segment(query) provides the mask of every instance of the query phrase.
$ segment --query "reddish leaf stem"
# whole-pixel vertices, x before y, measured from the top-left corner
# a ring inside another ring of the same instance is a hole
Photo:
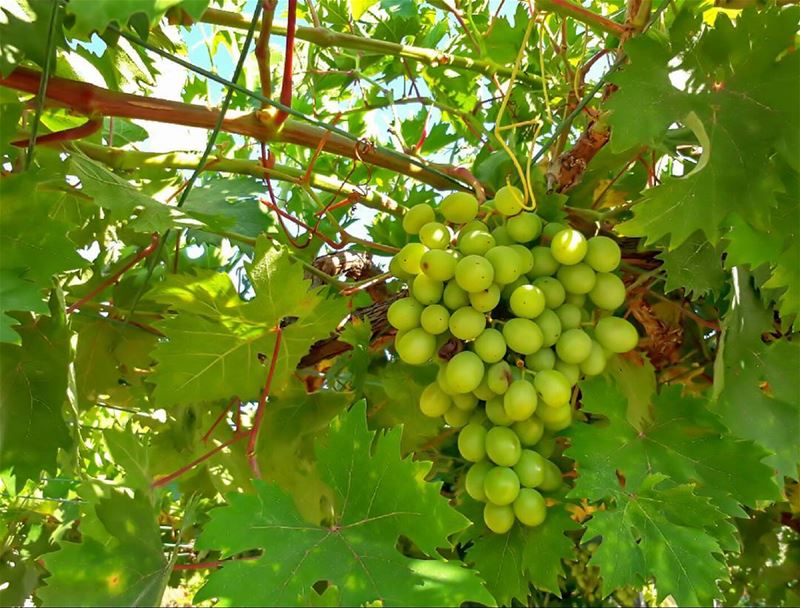
[[[34,144],[37,145],[71,141],[84,138],[94,134],[102,127],[102,119],[90,118],[84,124],[56,132],[39,135],[36,138]],[[29,145],[28,138],[11,142],[12,145],[23,148]]]
[[[176,571],[190,571],[195,570],[216,568],[230,562],[246,560],[258,559],[262,556],[244,556],[238,558],[226,560],[219,560],[206,562],[183,564],[176,564],[172,569]]]
[[[241,404],[241,401],[238,396],[233,396],[226,406],[212,424],[211,426],[201,439],[202,443],[207,443],[208,440],[211,434],[214,430],[225,417],[232,407],[236,407],[238,413],[238,409]],[[237,432],[239,429],[237,426]]]
[[[261,476],[256,456],[256,447],[259,433],[265,412],[267,399],[269,395],[278,357],[282,339],[282,330],[279,319],[275,326],[276,338],[269,369],[267,376],[260,398],[253,425],[248,434],[249,438],[247,450],[248,459],[251,469],[256,477],[260,479]]]
[[[288,12],[283,76],[281,87],[280,101],[284,106],[291,107],[292,93],[292,71],[296,26],[297,0],[288,0]],[[276,116],[276,125],[281,126],[287,117],[287,113],[281,109]]]
[[[152,488],[162,487],[210,458],[217,453],[228,447],[234,443],[248,436],[251,431],[243,431],[236,434],[230,439],[202,455],[188,464],[181,467],[172,473],[151,483]]]

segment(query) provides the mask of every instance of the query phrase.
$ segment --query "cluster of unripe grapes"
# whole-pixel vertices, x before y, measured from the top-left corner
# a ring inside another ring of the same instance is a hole
[[[403,230],[419,239],[404,246],[391,261],[390,271],[409,285],[409,296],[395,301],[388,310],[388,322],[397,330],[395,348],[401,360],[418,366],[435,360],[440,366],[437,379],[422,391],[419,406],[424,415],[443,418],[448,425],[459,429],[458,448],[462,457],[472,463],[465,477],[466,492],[473,498],[485,503],[484,520],[494,533],[506,533],[517,520],[530,527],[543,523],[547,509],[541,492],[553,491],[561,485],[560,470],[537,445],[545,433],[563,430],[571,424],[573,388],[582,376],[602,374],[609,355],[633,350],[639,340],[636,328],[626,320],[611,314],[625,302],[626,290],[621,278],[612,273],[620,263],[620,249],[612,239],[598,235],[587,240],[582,233],[557,222],[546,223],[536,214],[523,208],[523,194],[513,186],[504,186],[481,208],[476,198],[464,192],[445,196],[439,209],[443,222],[431,206],[423,204],[412,207],[403,218]]]

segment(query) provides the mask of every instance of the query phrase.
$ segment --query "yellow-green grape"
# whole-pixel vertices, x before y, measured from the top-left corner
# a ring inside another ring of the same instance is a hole
[[[539,487],[540,491],[551,492],[560,488],[562,484],[562,477],[560,469],[552,461],[546,460],[544,468],[544,477],[542,482]]]
[[[581,294],[567,293],[566,295],[565,302],[573,305],[579,308],[579,309],[583,309],[586,304],[587,299],[586,294]]]
[[[565,302],[566,292],[560,281],[552,277],[538,277],[532,283],[541,290],[544,294],[546,305],[547,308],[554,309],[558,308]]]
[[[507,505],[512,503],[519,494],[520,484],[518,477],[511,468],[504,466],[498,466],[489,470],[484,479],[484,490],[488,501],[496,505]]]
[[[470,306],[465,306],[456,310],[450,315],[449,324],[450,332],[457,338],[461,340],[474,340],[483,332],[486,324],[486,319],[483,313],[479,312]]]
[[[551,276],[555,274],[559,268],[559,264],[553,256],[549,247],[541,246],[536,246],[531,249],[531,253],[534,261],[533,268],[528,273],[532,278]]]
[[[523,449],[518,462],[513,468],[519,479],[522,486],[530,488],[534,488],[540,485],[543,480],[545,464],[546,459],[538,453],[532,450],[527,449]]]
[[[566,428],[572,423],[572,409],[570,404],[567,403],[557,407],[545,407],[541,408],[537,415],[541,419],[545,429],[552,432],[556,432]]]
[[[444,420],[447,425],[454,428],[462,428],[468,423],[472,415],[470,411],[464,411],[457,407],[451,406],[444,415]]]
[[[521,277],[523,277],[532,270],[534,263],[534,259],[530,249],[523,245],[519,244],[509,245],[517,254],[519,256],[521,263]]]
[[[608,273],[597,273],[596,282],[593,288],[589,293],[589,297],[594,304],[599,308],[610,311],[616,310],[624,303],[626,295],[626,289],[624,283],[618,276]]]
[[[491,503],[485,504],[483,516],[485,524],[489,530],[496,534],[506,534],[511,528],[515,521],[515,516],[512,507],[508,505],[498,505]]]
[[[463,225],[459,231],[459,235],[462,236],[472,231],[477,231],[488,232],[489,230],[487,226],[484,222],[480,220],[475,219]]]
[[[478,292],[489,288],[494,281],[495,274],[493,266],[486,258],[476,255],[468,255],[457,262],[455,277],[457,284],[463,289],[468,292]]]
[[[424,306],[413,298],[408,297],[397,300],[391,304],[387,312],[387,319],[391,326],[398,330],[407,331],[420,325],[420,321]]]
[[[533,448],[536,452],[540,454],[545,458],[550,458],[555,451],[556,445],[556,439],[554,435],[545,434],[542,438]]]
[[[468,293],[471,306],[480,312],[484,313],[492,311],[499,303],[501,295],[500,288],[496,285],[491,285],[488,289],[477,292]]]
[[[398,264],[401,270],[414,276],[420,272],[420,266],[421,258],[428,249],[421,243],[407,243],[395,256]]]
[[[543,338],[543,347],[550,347],[557,343],[562,333],[561,323],[556,313],[549,309],[545,309],[535,320],[542,332]]]
[[[487,418],[494,424],[500,426],[510,426],[513,422],[505,412],[503,399],[500,395],[493,397],[486,402],[485,409]]]
[[[518,287],[512,292],[509,302],[512,313],[518,317],[532,319],[539,316],[544,310],[546,305],[545,294],[539,287],[533,285],[525,284]]]
[[[554,352],[551,348],[542,348],[542,349],[525,357],[525,364],[528,369],[536,372],[553,369],[556,361],[556,356]]]
[[[487,371],[487,380],[488,386],[496,395],[504,394],[513,379],[510,366],[506,361],[501,361],[490,366]]]
[[[465,233],[459,238],[458,245],[459,250],[465,255],[482,255],[495,246],[495,238],[488,232],[480,230],[475,230]]]
[[[474,352],[485,362],[491,364],[501,361],[505,355],[507,350],[506,342],[502,335],[498,330],[491,328],[486,328],[475,340],[473,344]]]
[[[542,230],[542,224],[541,220],[536,214],[528,212],[523,212],[507,220],[506,229],[513,240],[519,243],[528,243],[538,238]]]
[[[595,337],[602,347],[611,352],[616,353],[622,353],[627,352],[635,348],[638,343],[639,336],[634,326],[626,320],[618,317],[605,317],[599,320],[595,328]]]
[[[561,265],[573,265],[582,261],[586,254],[587,250],[587,242],[583,234],[571,227],[561,231],[554,236],[550,245],[553,256]]]
[[[457,262],[451,253],[445,250],[435,249],[429,249],[422,257],[420,261],[420,270],[430,278],[442,282],[447,281],[454,276]]]
[[[554,369],[555,370],[545,370],[537,373],[534,378],[534,385],[540,398],[550,407],[557,407],[569,402],[571,395],[572,385],[562,373]]]
[[[479,386],[483,377],[485,368],[483,363],[479,357],[474,353],[470,351],[462,351],[454,356],[447,364],[447,379],[451,387],[458,393],[469,393]]]
[[[439,366],[437,374],[436,381],[439,387],[447,394],[452,397],[457,394],[455,390],[450,386],[447,380],[446,371],[446,363]]]
[[[476,408],[472,413],[472,415],[470,419],[470,423],[473,423],[482,425],[487,424],[488,418],[483,408]]]
[[[592,290],[596,282],[596,274],[592,268],[587,264],[581,262],[570,266],[561,266],[557,272],[556,277],[562,284],[567,293],[582,294],[587,294]]]
[[[518,353],[524,355],[530,354],[535,352],[541,348],[543,344],[543,335],[541,330],[535,322],[528,319],[520,318],[513,318],[506,322],[503,327],[503,335],[509,348]]]
[[[442,299],[445,306],[451,310],[455,310],[464,306],[469,306],[468,292],[459,287],[454,279],[447,282],[444,289]]]
[[[613,271],[618,267],[621,260],[621,252],[619,247],[613,239],[603,236],[596,236],[591,238],[587,242],[587,250],[585,260],[595,271],[608,273]]]
[[[481,384],[473,391],[473,395],[477,398],[482,401],[487,401],[497,395],[489,388],[488,381],[488,369],[487,372],[482,380]]]
[[[415,328],[408,331],[400,340],[396,341],[396,349],[400,359],[409,364],[416,365],[420,365],[428,361],[434,356],[436,349],[436,340],[434,336],[426,332],[421,328]]]
[[[534,527],[543,523],[546,517],[547,510],[544,499],[538,491],[530,488],[522,488],[519,493],[513,504],[513,510],[516,517],[521,523],[527,526]]]
[[[550,222],[544,225],[541,237],[541,242],[550,242],[555,235],[568,227],[562,223],[556,222]]]
[[[435,221],[435,213],[432,207],[426,204],[421,204],[410,207],[403,217],[402,223],[403,229],[407,234],[418,234],[422,226],[428,223]]]
[[[475,500],[485,502],[486,498],[484,487],[486,474],[493,468],[492,464],[487,460],[474,463],[468,470],[465,479],[465,487],[467,494]]]
[[[455,224],[464,224],[474,219],[478,212],[479,206],[478,200],[472,194],[461,192],[457,192],[448,195],[442,200],[441,207],[441,211],[446,220]]]
[[[498,189],[493,200],[495,209],[502,214],[506,216],[513,216],[523,210],[524,194],[518,188],[508,185]]]
[[[528,447],[536,445],[542,438],[544,431],[544,427],[542,422],[535,414],[526,420],[515,422],[511,427],[518,436],[522,445]]]
[[[564,303],[554,311],[561,322],[562,331],[578,328],[581,326],[582,317],[581,310],[578,306],[570,303]]]
[[[403,270],[400,266],[400,261],[396,254],[390,259],[389,266],[389,272],[395,277],[407,282],[413,279],[414,275]]]
[[[487,430],[482,425],[470,422],[460,430],[457,441],[459,452],[463,458],[474,463],[483,460],[486,455],[486,442]]]
[[[463,394],[456,394],[451,397],[453,403],[457,408],[467,412],[471,412],[478,406],[478,398],[472,393],[467,393]]]
[[[504,409],[509,418],[514,421],[522,421],[527,419],[537,410],[538,398],[536,392],[532,384],[526,380],[522,379],[512,382],[503,397]]]
[[[509,246],[514,244],[513,240],[510,236],[505,226],[501,225],[494,228],[491,232],[497,246]]]
[[[563,333],[557,342],[555,347],[558,357],[563,361],[570,364],[579,364],[587,358],[591,351],[592,341],[588,334],[580,329],[569,329]]]
[[[554,370],[559,371],[567,380],[573,387],[578,381],[580,377],[580,369],[577,364],[567,363],[558,358],[554,367]]]
[[[423,329],[429,333],[436,335],[443,333],[448,330],[448,326],[450,314],[446,308],[438,304],[434,304],[426,307],[421,314],[420,319],[420,323]]]
[[[449,229],[444,224],[437,222],[429,222],[420,228],[419,237],[422,243],[429,248],[434,249],[446,249],[450,243],[451,237]]]
[[[489,261],[493,268],[494,272],[494,282],[503,285],[513,282],[520,277],[523,266],[519,256],[512,247],[499,245],[494,247],[485,253],[485,259]]]
[[[529,283],[527,277],[522,276],[513,282],[506,285],[502,286],[501,295],[502,299],[509,301],[514,291],[518,288]]]
[[[521,452],[521,445],[520,440],[514,431],[506,426],[495,426],[488,430],[486,437],[486,452],[489,459],[500,466],[511,467],[515,465],[519,459]]]
[[[411,292],[415,299],[425,305],[429,305],[438,303],[442,297],[444,286],[443,282],[434,280],[423,274],[419,274],[414,279],[411,285]]]
[[[441,416],[451,408],[452,402],[450,397],[442,391],[438,384],[434,382],[425,387],[420,396],[419,405],[420,409],[424,415],[435,418]]]
[[[605,369],[607,361],[607,357],[605,351],[599,343],[593,340],[589,356],[579,365],[581,372],[587,376],[593,376],[601,374]]]

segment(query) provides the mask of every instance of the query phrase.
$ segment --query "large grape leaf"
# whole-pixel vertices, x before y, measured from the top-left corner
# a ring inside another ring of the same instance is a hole
[[[676,248],[662,252],[658,257],[663,261],[663,266],[666,276],[665,291],[668,292],[680,288],[684,288],[688,296],[695,298],[711,293],[719,293],[725,283],[726,277],[722,267],[721,256],[715,247],[697,231],[687,240]]]
[[[586,528],[585,538],[601,536],[602,541],[593,554],[589,564],[598,567],[603,578],[602,584],[603,594],[607,595],[622,586],[642,586],[652,574],[655,578],[659,603],[665,596],[672,595],[678,606],[711,605],[712,600],[719,597],[718,581],[727,579],[727,569],[719,557],[723,551],[711,531],[726,517],[705,498],[695,495],[691,485],[670,485],[662,475],[647,475],[638,486],[628,486],[624,489],[609,486],[609,493],[613,495],[616,504],[614,508],[595,511]]]
[[[208,6],[208,0],[113,0],[109,1],[85,0],[71,0],[68,5],[68,14],[75,19],[70,31],[71,35],[78,37],[90,37],[93,32],[103,32],[108,25],[115,22],[119,26],[125,26],[133,15],[140,13],[145,15],[149,23],[155,22],[170,8],[177,5],[197,19]]]
[[[310,282],[304,278],[302,265],[292,261],[288,250],[274,248],[265,237],[257,241],[254,260],[247,268],[256,296],[247,303],[240,300],[228,276],[218,273],[201,273],[196,277],[169,277],[153,297],[171,306],[178,313],[156,324],[168,339],[158,345],[153,354],[158,363],[153,374],[156,402],[162,406],[228,398],[236,394],[243,402],[257,399],[264,384],[275,344],[277,323],[293,318],[283,329],[272,386],[274,391],[280,391],[301,359],[315,342],[328,336],[346,314],[345,299],[329,300],[321,296],[321,289],[310,289]]]
[[[62,542],[60,550],[43,557],[51,576],[46,579],[46,585],[37,592],[45,605],[100,606],[159,606],[170,570],[161,543],[156,513],[146,496],[138,492],[133,498],[118,491],[112,491],[109,496],[100,499],[89,507],[91,511],[80,526],[83,534],[81,543]]]
[[[366,427],[366,408],[363,401],[333,425],[326,441],[316,444],[317,466],[323,481],[329,485],[335,498],[332,520],[325,525],[309,523],[299,515],[290,497],[274,485],[255,481],[256,494],[229,494],[227,506],[212,511],[210,519],[197,543],[200,548],[219,550],[225,557],[260,548],[265,553],[256,559],[230,561],[211,576],[195,598],[195,602],[217,597],[221,605],[295,605],[312,601],[317,592],[311,587],[320,580],[337,585],[341,604],[348,606],[379,600],[385,605],[457,605],[468,600],[490,604],[494,603],[478,577],[457,562],[436,561],[432,564],[403,556],[395,547],[401,534],[406,536],[428,556],[437,557],[436,548],[449,546],[448,537],[469,523],[439,495],[439,485],[424,481],[431,464],[400,457],[400,428],[394,429],[376,438]],[[259,580],[256,586],[245,582]]]
[[[3,0],[0,4],[0,75],[5,76],[15,67],[26,59],[43,66],[47,56],[46,42],[48,38],[50,19],[55,4],[49,0]],[[54,56],[57,45],[63,45],[64,39],[59,27],[55,33],[55,39],[51,51]]]

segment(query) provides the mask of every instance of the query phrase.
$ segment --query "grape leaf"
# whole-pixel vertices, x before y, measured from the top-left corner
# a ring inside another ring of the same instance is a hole
[[[71,0],[67,8],[68,14],[75,18],[70,32],[72,36],[90,38],[93,32],[102,33],[108,25],[114,22],[124,27],[132,16],[141,13],[145,15],[149,23],[154,23],[169,9],[178,5],[193,17],[197,19],[208,6],[208,0],[115,0],[108,2],[98,2],[94,0]]]
[[[329,485],[335,498],[333,521],[328,527],[307,523],[297,512],[290,497],[275,486],[257,480],[255,494],[230,494],[228,505],[215,510],[197,543],[200,548],[220,550],[224,557],[259,548],[265,553],[256,559],[231,561],[210,576],[206,585],[196,594],[195,602],[218,597],[221,605],[291,605],[310,602],[316,594],[311,586],[322,579],[336,585],[342,605],[358,605],[379,599],[385,605],[457,605],[466,600],[493,603],[478,577],[455,562],[437,562],[435,567],[403,556],[394,547],[403,533],[427,555],[436,556],[437,547],[449,546],[448,537],[469,523],[439,495],[439,485],[423,481],[431,464],[400,458],[400,429],[396,428],[373,441],[373,435],[366,427],[366,407],[362,401],[332,427],[326,441],[317,443],[317,466],[322,480]],[[440,585],[442,579],[459,581],[454,585]],[[245,580],[260,580],[259,586],[245,585]]]
[[[353,19],[357,20],[361,18],[366,11],[374,5],[378,3],[379,0],[349,0],[350,9]]]
[[[103,436],[112,459],[124,472],[126,487],[144,491],[148,490],[153,479],[150,463],[150,452],[147,446],[129,424],[125,429],[111,428],[104,430]]]
[[[657,256],[664,263],[663,267],[666,273],[665,292],[683,288],[688,296],[695,299],[710,293],[718,294],[725,283],[725,273],[723,272],[721,258],[715,247],[697,231],[677,248],[663,252]]]
[[[200,220],[206,225],[216,230],[230,232],[255,238],[272,223],[264,205],[259,205],[256,194],[264,188],[254,180],[241,178],[234,180],[227,178],[212,181],[201,186],[193,188],[182,209],[187,214]],[[211,235],[202,237],[205,241],[219,243],[220,237]]]
[[[727,579],[727,569],[718,557],[723,551],[709,530],[725,517],[705,498],[695,495],[690,485],[670,486],[663,475],[647,475],[636,488],[626,490],[609,488],[616,502],[616,508],[595,511],[586,528],[585,538],[601,536],[602,540],[588,563],[598,567],[603,578],[602,584],[603,594],[607,595],[623,585],[642,587],[650,573],[655,576],[659,604],[666,595],[672,595],[678,605],[708,605],[720,595],[717,581]]]
[[[41,289],[32,281],[26,279],[18,274],[21,271],[14,271],[4,269],[0,271],[0,342],[7,342],[15,344],[21,344],[21,337],[12,327],[17,324],[17,320],[6,314],[6,311],[27,311],[41,313],[45,313],[48,309],[41,295]]]
[[[27,59],[41,66],[45,64],[47,51],[45,42],[48,38],[51,13],[54,7],[50,0],[4,0],[0,8],[0,75],[6,76],[18,65]],[[59,27],[55,33],[55,42],[51,54],[55,55],[57,45],[64,46],[64,38]]]
[[[62,542],[59,550],[44,557],[45,564],[51,575],[38,593],[45,605],[102,606],[155,606],[160,604],[170,571],[163,553],[156,514],[147,498],[139,492],[133,497],[113,490],[109,497],[102,498],[90,507],[94,512],[89,515],[93,525],[81,526],[83,537],[80,543]]]

